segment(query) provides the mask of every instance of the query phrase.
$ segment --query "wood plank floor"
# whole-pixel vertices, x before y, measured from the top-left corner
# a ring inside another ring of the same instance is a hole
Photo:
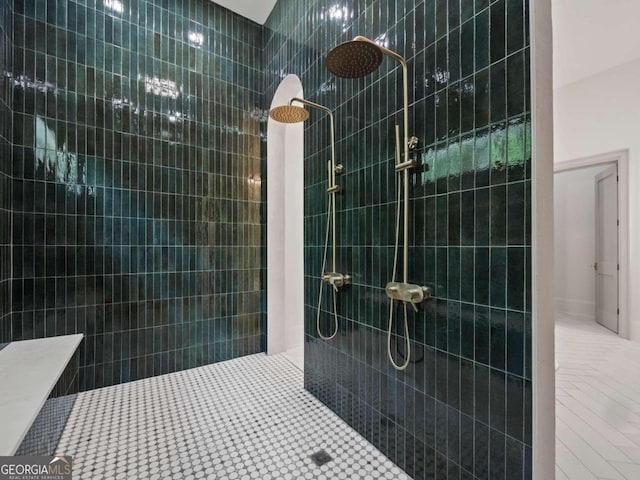
[[[564,480],[640,480],[640,343],[623,340],[608,330],[589,320],[559,316],[556,325],[556,360],[559,367],[556,373],[556,478]]]

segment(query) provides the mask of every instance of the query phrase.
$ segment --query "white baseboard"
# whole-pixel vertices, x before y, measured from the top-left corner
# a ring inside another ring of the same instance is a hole
[[[630,323],[630,327],[629,338],[631,341],[638,342],[640,343],[640,321],[631,321]]]
[[[592,302],[579,299],[561,298],[555,298],[555,310],[559,313],[574,316],[583,317],[586,319],[590,319],[595,321],[595,302]]]

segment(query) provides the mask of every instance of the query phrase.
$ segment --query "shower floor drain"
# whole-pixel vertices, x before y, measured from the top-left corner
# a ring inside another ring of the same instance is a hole
[[[311,455],[311,458],[314,463],[318,466],[322,466],[334,459],[326,452],[327,451],[321,450]]]

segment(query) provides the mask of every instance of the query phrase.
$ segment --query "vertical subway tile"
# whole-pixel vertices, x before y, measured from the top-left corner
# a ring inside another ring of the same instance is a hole
[[[490,62],[490,43],[489,39],[490,29],[490,21],[489,10],[485,10],[475,16],[475,66],[476,70],[480,70],[488,66]]]
[[[491,217],[490,226],[490,242],[492,246],[505,245],[506,243],[506,216],[507,212],[506,197],[506,186],[502,185],[491,187],[490,192]]]
[[[262,231],[260,179],[262,123],[250,114],[260,109],[263,87],[261,65],[262,46],[248,44],[245,29],[258,39],[263,29],[231,13],[221,28],[206,27],[206,33],[229,48],[215,50],[215,45],[196,44],[167,26],[185,22],[188,11],[167,10],[166,6],[144,1],[121,13],[109,7],[62,2],[33,2],[14,14],[18,42],[15,49],[17,74],[42,85],[35,95],[21,84],[14,85],[15,128],[10,142],[21,169],[16,169],[21,226],[15,236],[27,253],[17,272],[19,283],[14,309],[34,319],[32,329],[34,337],[85,332],[86,352],[81,363],[83,388],[92,388],[168,372],[207,363],[204,322],[221,315],[234,326],[223,340],[234,346],[216,359],[253,353],[257,339],[264,335],[263,327],[254,328],[262,314]],[[33,149],[36,134],[57,160],[57,169],[45,164]],[[167,323],[183,324],[172,343],[162,340]],[[220,6],[198,1],[201,16],[226,12]],[[204,308],[222,297],[230,297],[225,312]],[[229,73],[204,67],[216,64],[233,66]],[[220,188],[206,191],[203,187],[216,179]],[[168,55],[175,44],[185,55]],[[176,360],[169,362],[158,361],[160,353]],[[85,320],[77,317],[80,310],[91,312]],[[207,121],[210,112],[216,112],[212,122]],[[180,301],[180,309],[167,307]],[[224,216],[216,214],[223,204]],[[220,281],[201,282],[206,277]]]
[[[504,119],[506,115],[506,60],[502,60],[491,66],[490,80],[491,86],[491,122],[498,122]]]
[[[519,50],[524,47],[525,28],[524,19],[524,6],[529,3],[522,0],[507,0],[506,5],[507,33],[507,54],[510,54]]]
[[[475,100],[475,126],[477,129],[488,125],[490,121],[490,94],[491,90],[489,69],[485,69],[475,73],[475,82],[474,86]]]
[[[506,31],[505,0],[499,0],[491,4],[490,11],[490,55],[491,63],[495,63],[505,57],[506,37],[505,39]]]
[[[461,25],[460,42],[460,55],[461,75],[463,78],[471,75],[474,71],[475,66],[474,51],[475,42],[474,41],[475,30],[473,21],[467,21]],[[470,4],[468,2],[464,1],[462,6]]]

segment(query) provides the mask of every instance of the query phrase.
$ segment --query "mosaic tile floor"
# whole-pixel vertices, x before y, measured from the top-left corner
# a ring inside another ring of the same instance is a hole
[[[403,472],[363,438],[304,389],[302,372],[282,356],[258,354],[208,366],[86,392],[79,394],[56,453],[74,456],[74,478],[98,480],[105,479],[259,479],[263,480],[334,479],[409,479]],[[333,459],[318,467],[310,455],[325,450]]]

